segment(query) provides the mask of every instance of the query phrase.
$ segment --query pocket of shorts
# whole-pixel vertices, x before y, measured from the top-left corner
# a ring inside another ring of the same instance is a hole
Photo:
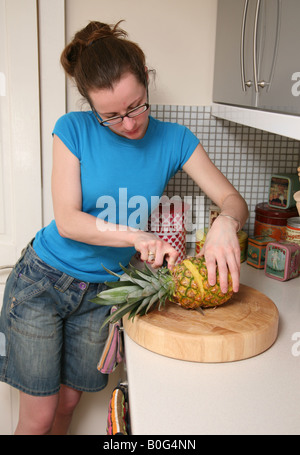
[[[24,264],[23,267],[16,270],[17,275],[15,284],[11,300],[11,309],[18,305],[24,301],[43,293],[52,283],[51,283],[50,279],[37,269],[27,264]]]
[[[30,271],[31,267],[26,266],[18,271],[14,291],[11,298],[9,308],[9,317],[12,330],[29,338],[34,339],[52,339],[56,333],[55,318],[55,310],[53,305],[49,305],[49,296],[45,292],[52,284],[49,278],[45,276],[39,271]]]

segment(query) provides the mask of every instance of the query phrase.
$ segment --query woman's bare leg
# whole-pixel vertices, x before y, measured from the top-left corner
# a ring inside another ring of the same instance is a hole
[[[58,402],[58,394],[45,397],[40,397],[32,396],[22,392],[20,392],[19,417],[19,421],[14,435],[45,435],[50,434]]]
[[[70,424],[72,419],[73,413],[83,393],[79,391],[63,385],[62,384],[59,394],[58,406],[56,410],[55,416],[51,432],[52,435],[63,435],[67,434]]]
[[[32,396],[22,392],[20,393],[19,421],[14,435],[45,435],[49,434],[66,435],[72,418],[73,412],[80,399],[82,392],[73,389],[66,386],[62,385],[59,393],[57,394],[45,397],[40,397]]]

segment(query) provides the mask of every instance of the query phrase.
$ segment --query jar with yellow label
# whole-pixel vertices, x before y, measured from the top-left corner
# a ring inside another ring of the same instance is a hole
[[[201,229],[196,231],[196,255],[199,254],[205,242],[207,229]]]
[[[300,245],[300,217],[292,217],[287,220],[286,233],[286,241],[291,243],[295,243]]]
[[[237,235],[238,235],[239,245],[240,243],[241,255],[241,262],[245,261],[247,256],[247,252],[248,234],[244,231],[239,231]],[[204,230],[197,230],[196,233],[196,255],[199,254],[204,244],[206,239],[207,229],[202,229]]]

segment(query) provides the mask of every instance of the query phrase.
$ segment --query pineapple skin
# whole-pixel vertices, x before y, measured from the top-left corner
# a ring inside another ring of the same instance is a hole
[[[217,273],[217,280],[215,285],[211,287],[208,281],[207,270],[204,258],[202,257],[193,257],[188,259],[186,259],[196,267],[198,276],[197,277],[186,267],[186,263],[184,260],[173,268],[172,273],[175,286],[175,290],[173,295],[176,302],[185,309],[194,309],[200,307],[206,308],[218,306],[223,304],[229,300],[233,294],[231,275],[229,275],[228,286],[228,290],[226,293],[222,293],[220,286],[218,270]],[[201,290],[199,287],[195,278],[202,283]]]

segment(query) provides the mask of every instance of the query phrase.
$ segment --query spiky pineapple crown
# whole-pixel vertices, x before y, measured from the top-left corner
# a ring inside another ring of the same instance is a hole
[[[102,329],[108,322],[115,323],[125,315],[129,313],[128,317],[133,319],[135,315],[145,315],[150,309],[154,309],[158,305],[159,311],[164,306],[167,299],[171,300],[173,295],[175,286],[170,272],[167,267],[162,267],[155,272],[146,265],[143,272],[131,265],[127,269],[120,264],[121,268],[125,274],[120,275],[107,269],[103,266],[106,271],[120,280],[116,281],[104,282],[110,289],[103,291],[92,301],[99,304],[109,306],[118,304],[119,308],[106,318],[101,327]]]

